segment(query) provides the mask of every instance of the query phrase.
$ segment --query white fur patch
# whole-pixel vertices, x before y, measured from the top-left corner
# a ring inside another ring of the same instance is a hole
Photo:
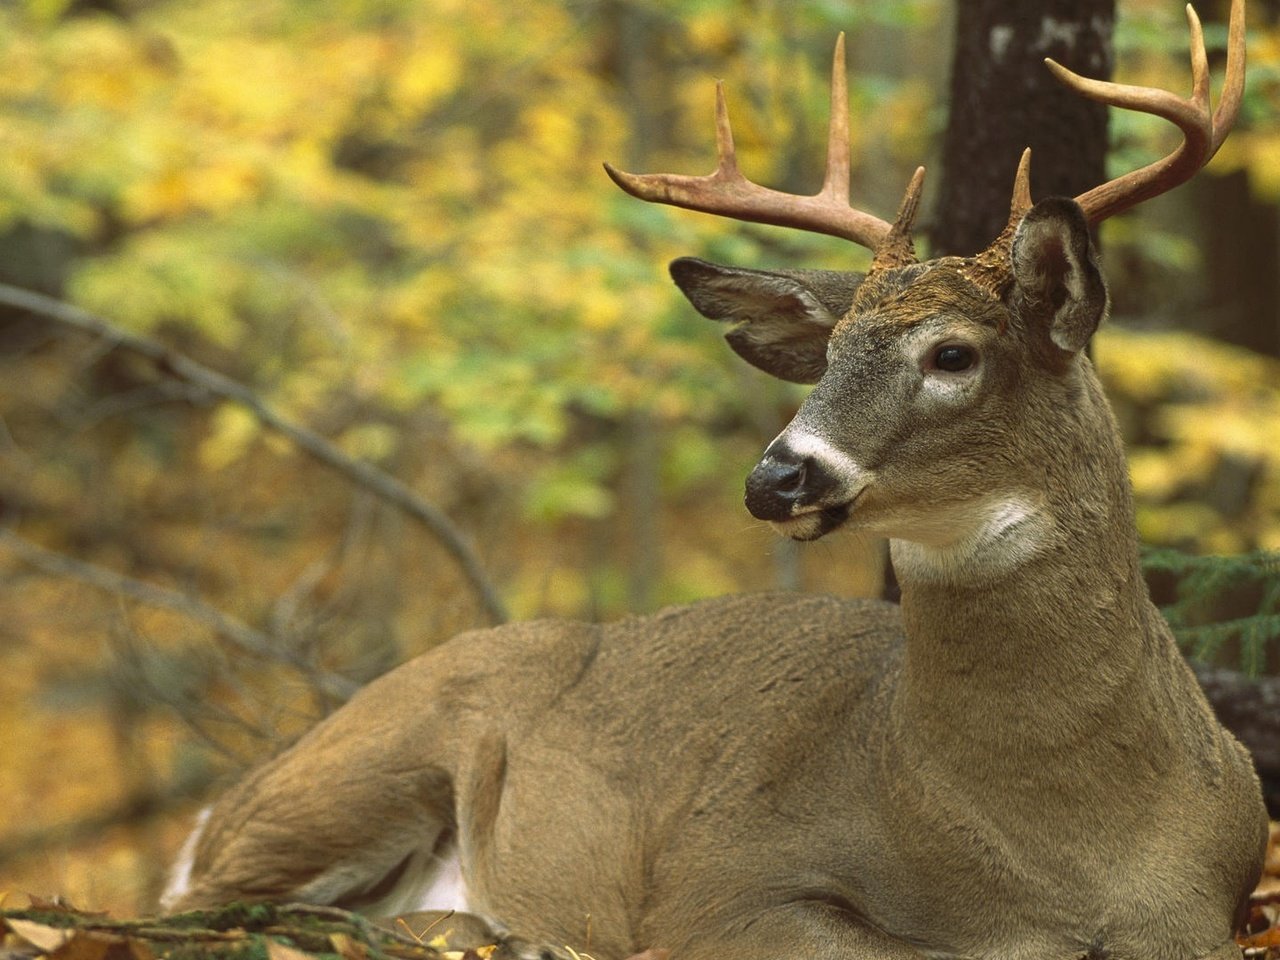
[[[870,480],[871,474],[846,453],[817,435],[796,427],[788,427],[770,444],[768,450],[781,440],[793,454],[810,459],[820,464],[828,474],[841,480],[849,493],[854,494]]]
[[[428,910],[469,912],[466,888],[456,849],[442,857],[425,848],[411,852],[394,885],[376,900],[362,901],[359,908],[361,913],[372,916],[393,916],[418,910]],[[294,899],[309,903],[331,903],[364,889],[377,877],[368,863],[356,861],[336,864],[294,892]]]
[[[815,538],[822,526],[821,511],[817,509],[808,509],[807,511],[795,513],[791,518],[781,521],[769,521],[770,526],[778,535],[799,540],[810,540]]]
[[[1015,496],[968,503],[955,510],[933,514],[927,526],[910,538],[903,537],[890,541],[893,563],[905,579],[949,583],[971,582],[1004,575],[1029,561],[1047,545],[1053,526],[1052,516],[1028,500]]]
[[[467,889],[458,851],[455,847],[443,857],[435,857],[437,870],[416,909],[423,910],[470,912]]]
[[[212,806],[205,806],[197,816],[195,826],[184,842],[172,868],[164,890],[159,900],[161,910],[168,911],[183,897],[189,892],[196,850],[211,813]]]

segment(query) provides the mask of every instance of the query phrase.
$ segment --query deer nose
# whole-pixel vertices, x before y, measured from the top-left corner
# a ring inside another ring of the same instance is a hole
[[[745,504],[750,513],[759,520],[779,521],[792,517],[798,508],[811,505],[835,485],[835,481],[814,458],[798,455],[784,446],[775,445],[766,454],[748,476],[746,483]]]

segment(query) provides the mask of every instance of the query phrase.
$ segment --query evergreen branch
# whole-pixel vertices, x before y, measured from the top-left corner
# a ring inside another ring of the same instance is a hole
[[[1208,637],[1221,635],[1223,639],[1235,636],[1245,636],[1252,633],[1267,640],[1280,636],[1280,613],[1268,614],[1264,613],[1205,625],[1187,627],[1178,631],[1180,637],[1195,641]]]
[[[1195,555],[1169,548],[1143,547],[1142,564],[1145,570],[1182,576],[1194,574],[1218,574],[1234,578],[1243,576],[1255,579],[1262,579],[1280,575],[1280,551],[1261,550],[1237,555]]]
[[[1280,613],[1266,613],[1210,624],[1176,628],[1174,632],[1179,642],[1185,646],[1190,645],[1194,647],[1192,655],[1202,661],[1210,661],[1222,645],[1231,639],[1238,638],[1241,642],[1240,659],[1245,675],[1253,677],[1260,675],[1265,664],[1266,645],[1280,638]]]
[[[1248,676],[1258,676],[1265,666],[1267,646],[1280,638],[1280,551],[1262,551],[1226,556],[1196,556],[1165,548],[1144,548],[1142,560],[1145,573],[1173,576],[1176,582],[1176,601],[1161,609],[1180,643],[1197,659],[1210,660],[1227,641],[1238,640],[1241,665]],[[1230,608],[1232,598],[1242,598],[1256,612],[1247,616],[1217,621],[1223,610]]]
[[[413,493],[406,485],[371,464],[350,458],[324,437],[284,418],[248,387],[177,352],[157,340],[125,331],[101,318],[60,300],[0,283],[0,304],[22,309],[91,334],[150,359],[166,374],[194,385],[211,394],[236,403],[250,412],[260,423],[286,437],[310,456],[395,506],[424,526],[450,553],[477,594],[491,623],[502,623],[508,618],[503,604],[468,541],[445,514]]]

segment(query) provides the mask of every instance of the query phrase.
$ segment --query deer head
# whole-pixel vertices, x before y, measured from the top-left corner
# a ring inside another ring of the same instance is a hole
[[[1239,108],[1244,76],[1243,2],[1233,0],[1225,86],[1215,113],[1210,111],[1208,66],[1199,20],[1189,6],[1193,83],[1192,96],[1084,79],[1050,60],[1045,62],[1061,81],[1087,98],[1164,117],[1180,128],[1184,140],[1169,156],[1074,197],[1031,201],[1029,150],[1018,165],[1008,225],[988,248],[974,256],[916,260],[911,235],[925,171],[917,169],[892,224],[849,207],[849,158],[843,36],[837,43],[832,76],[832,107],[824,188],[813,197],[794,197],[750,183],[738,172],[723,90],[717,87],[718,167],[709,176],[631,175],[606,166],[616,183],[637,197],[746,220],[791,226],[850,239],[874,251],[867,276],[798,271],[774,273],[727,268],[686,257],[671,264],[673,278],[701,313],[734,324],[727,341],[746,360],[780,379],[817,384],[787,428],[772,442],[746,482],[746,503],[751,513],[795,539],[809,540],[846,525],[913,542],[943,544],[990,527],[1024,522],[1046,485],[1045,471],[1065,458],[1088,459],[1090,444],[1113,445],[1111,422],[1083,350],[1107,311],[1107,294],[1090,236],[1091,226],[1180,184],[1208,162],[1229,132]]]

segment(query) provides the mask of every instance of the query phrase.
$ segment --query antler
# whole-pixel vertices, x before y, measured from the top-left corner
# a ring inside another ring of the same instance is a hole
[[[1226,75],[1217,110],[1210,115],[1209,70],[1200,21],[1190,3],[1186,8],[1191,37],[1192,94],[1187,100],[1165,90],[1111,83],[1082,77],[1048,58],[1045,63],[1058,79],[1072,90],[1101,103],[1156,115],[1172,122],[1183,131],[1184,142],[1168,156],[1076,196],[1090,223],[1097,223],[1171,189],[1189,179],[1213,157],[1234,124],[1241,102],[1245,71],[1244,0],[1232,0],[1229,24]]]
[[[659,202],[748,221],[798,228],[848,239],[868,248],[876,248],[890,232],[890,224],[868,213],[852,208],[849,204],[850,155],[844,33],[837,40],[832,71],[832,88],[826,170],[822,190],[814,196],[793,195],[761,186],[749,181],[738,169],[722,83],[717,81],[716,116],[718,163],[716,171],[706,176],[667,174],[636,175],[621,171],[605,163],[606,172],[624,191],[643,200]]]

